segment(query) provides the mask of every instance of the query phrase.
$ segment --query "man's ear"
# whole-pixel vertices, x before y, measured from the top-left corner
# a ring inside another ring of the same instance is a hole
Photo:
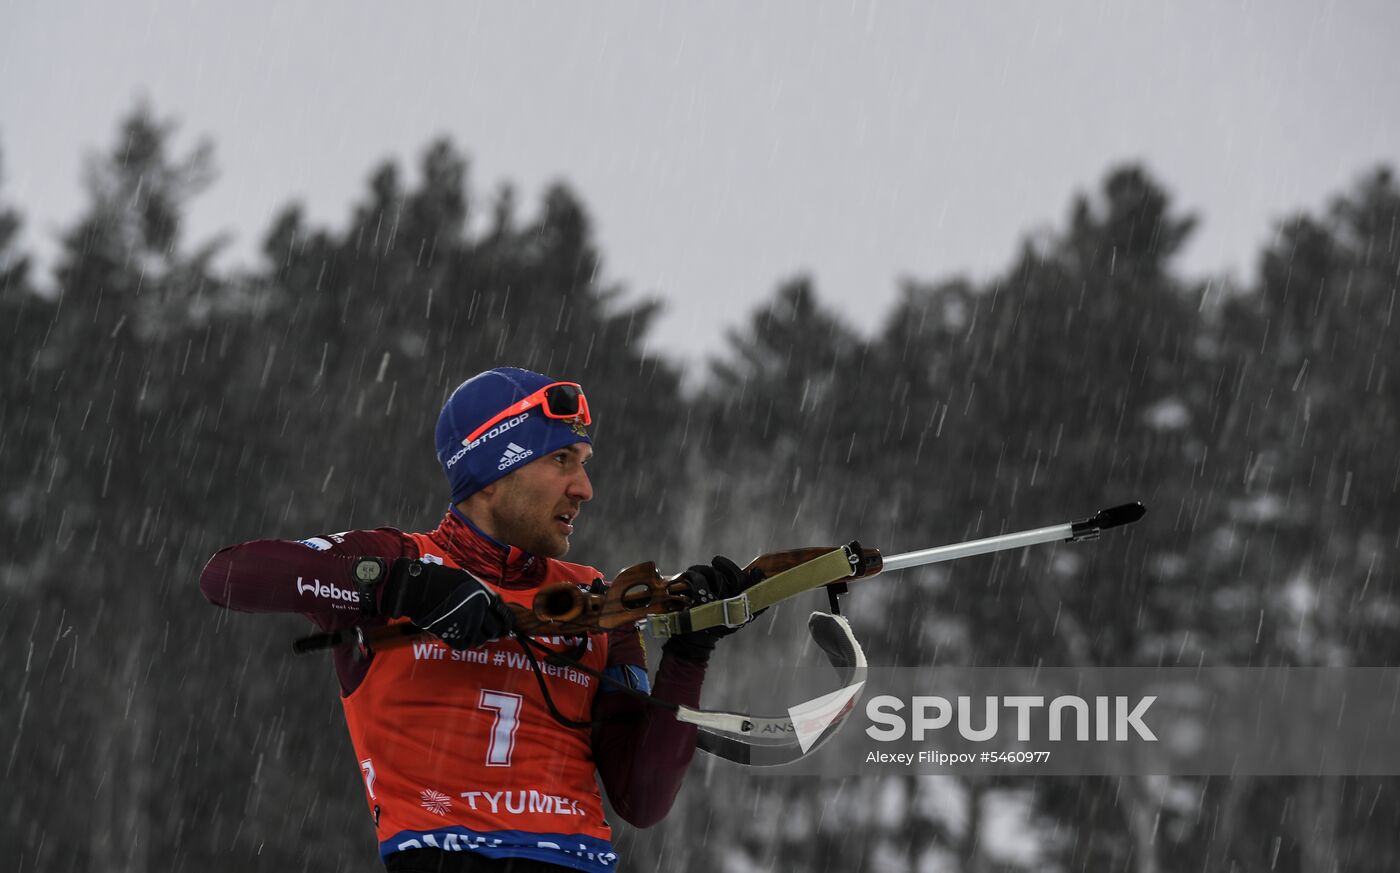
[[[502,488],[502,479],[498,479],[479,489],[459,504],[457,509],[466,515],[470,515],[469,507],[482,503],[491,503]]]
[[[454,505],[460,514],[469,519],[473,518],[474,514],[474,506],[479,503],[479,498],[483,495],[487,494],[488,490],[491,486],[479,490],[463,500]]]

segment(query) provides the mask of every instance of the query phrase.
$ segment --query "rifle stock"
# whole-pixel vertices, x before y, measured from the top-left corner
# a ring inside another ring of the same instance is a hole
[[[746,569],[758,568],[764,572],[765,577],[770,577],[821,557],[841,546],[803,548],[774,552],[762,555],[750,562]],[[851,546],[859,555],[861,563],[854,574],[844,581],[876,575],[882,568],[882,559],[878,549],[862,549],[857,542]]]

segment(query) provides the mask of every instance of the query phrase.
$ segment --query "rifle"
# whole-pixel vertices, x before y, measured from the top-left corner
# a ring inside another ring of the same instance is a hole
[[[847,621],[840,616],[839,597],[848,591],[848,582],[891,571],[1051,542],[1076,542],[1097,539],[1103,530],[1136,522],[1146,514],[1141,502],[1106,508],[1083,520],[900,554],[888,558],[855,542],[839,547],[786,550],[758,556],[745,569],[763,569],[765,578],[734,598],[693,605],[682,574],[663,578],[651,561],[620,572],[610,586],[595,585],[585,591],[573,583],[557,583],[540,589],[529,608],[512,604],[516,640],[529,657],[548,703],[548,693],[534,658],[532,636],[605,632],[629,624],[645,624],[654,635],[663,637],[718,626],[739,627],[766,607],[821,586],[827,590],[832,614],[815,612],[808,618],[809,633],[836,671],[841,684],[837,690],[789,707],[783,714],[763,715],[705,710],[655,700],[628,688],[652,704],[673,710],[676,719],[698,726],[697,748],[747,766],[778,766],[802,759],[835,735],[860,698],[867,674],[866,658]],[[424,633],[409,622],[384,627],[319,634],[296,640],[293,649],[298,653],[355,643],[362,654],[403,646]],[[547,661],[556,662],[560,654],[541,651]]]
[[[654,636],[665,637],[717,626],[738,627],[769,606],[815,588],[826,587],[832,614],[840,615],[839,597],[848,591],[849,582],[897,570],[1052,542],[1077,542],[1096,539],[1102,531],[1136,522],[1146,514],[1142,503],[1135,502],[1104,509],[1083,520],[883,557],[878,549],[862,547],[857,541],[839,547],[812,547],[766,553],[750,561],[745,570],[762,570],[764,579],[736,597],[694,606],[682,574],[664,578],[650,560],[622,570],[608,586],[594,586],[587,591],[568,581],[547,585],[537,593],[530,608],[510,603],[517,636],[601,634],[631,624],[644,624]],[[298,654],[353,644],[363,653],[404,646],[427,633],[408,622],[366,629],[356,628],[307,636],[293,642],[293,651]]]

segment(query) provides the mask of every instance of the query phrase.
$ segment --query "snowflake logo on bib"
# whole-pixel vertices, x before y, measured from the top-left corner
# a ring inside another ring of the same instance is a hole
[[[427,789],[420,792],[421,806],[426,810],[436,815],[443,816],[451,809],[451,800],[448,795],[431,789]]]

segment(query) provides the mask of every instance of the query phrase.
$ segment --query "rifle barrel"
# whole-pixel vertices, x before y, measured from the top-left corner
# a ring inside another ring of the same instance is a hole
[[[1059,525],[1018,532],[895,555],[884,558],[882,572],[886,572],[1028,546],[1071,539],[1073,524],[1067,523]]]
[[[1058,541],[1075,542],[1097,538],[1102,530],[1134,523],[1145,515],[1145,509],[1139,501],[1101,510],[1089,518],[1074,522],[1029,530],[890,556],[883,559],[883,571],[890,571]]]

